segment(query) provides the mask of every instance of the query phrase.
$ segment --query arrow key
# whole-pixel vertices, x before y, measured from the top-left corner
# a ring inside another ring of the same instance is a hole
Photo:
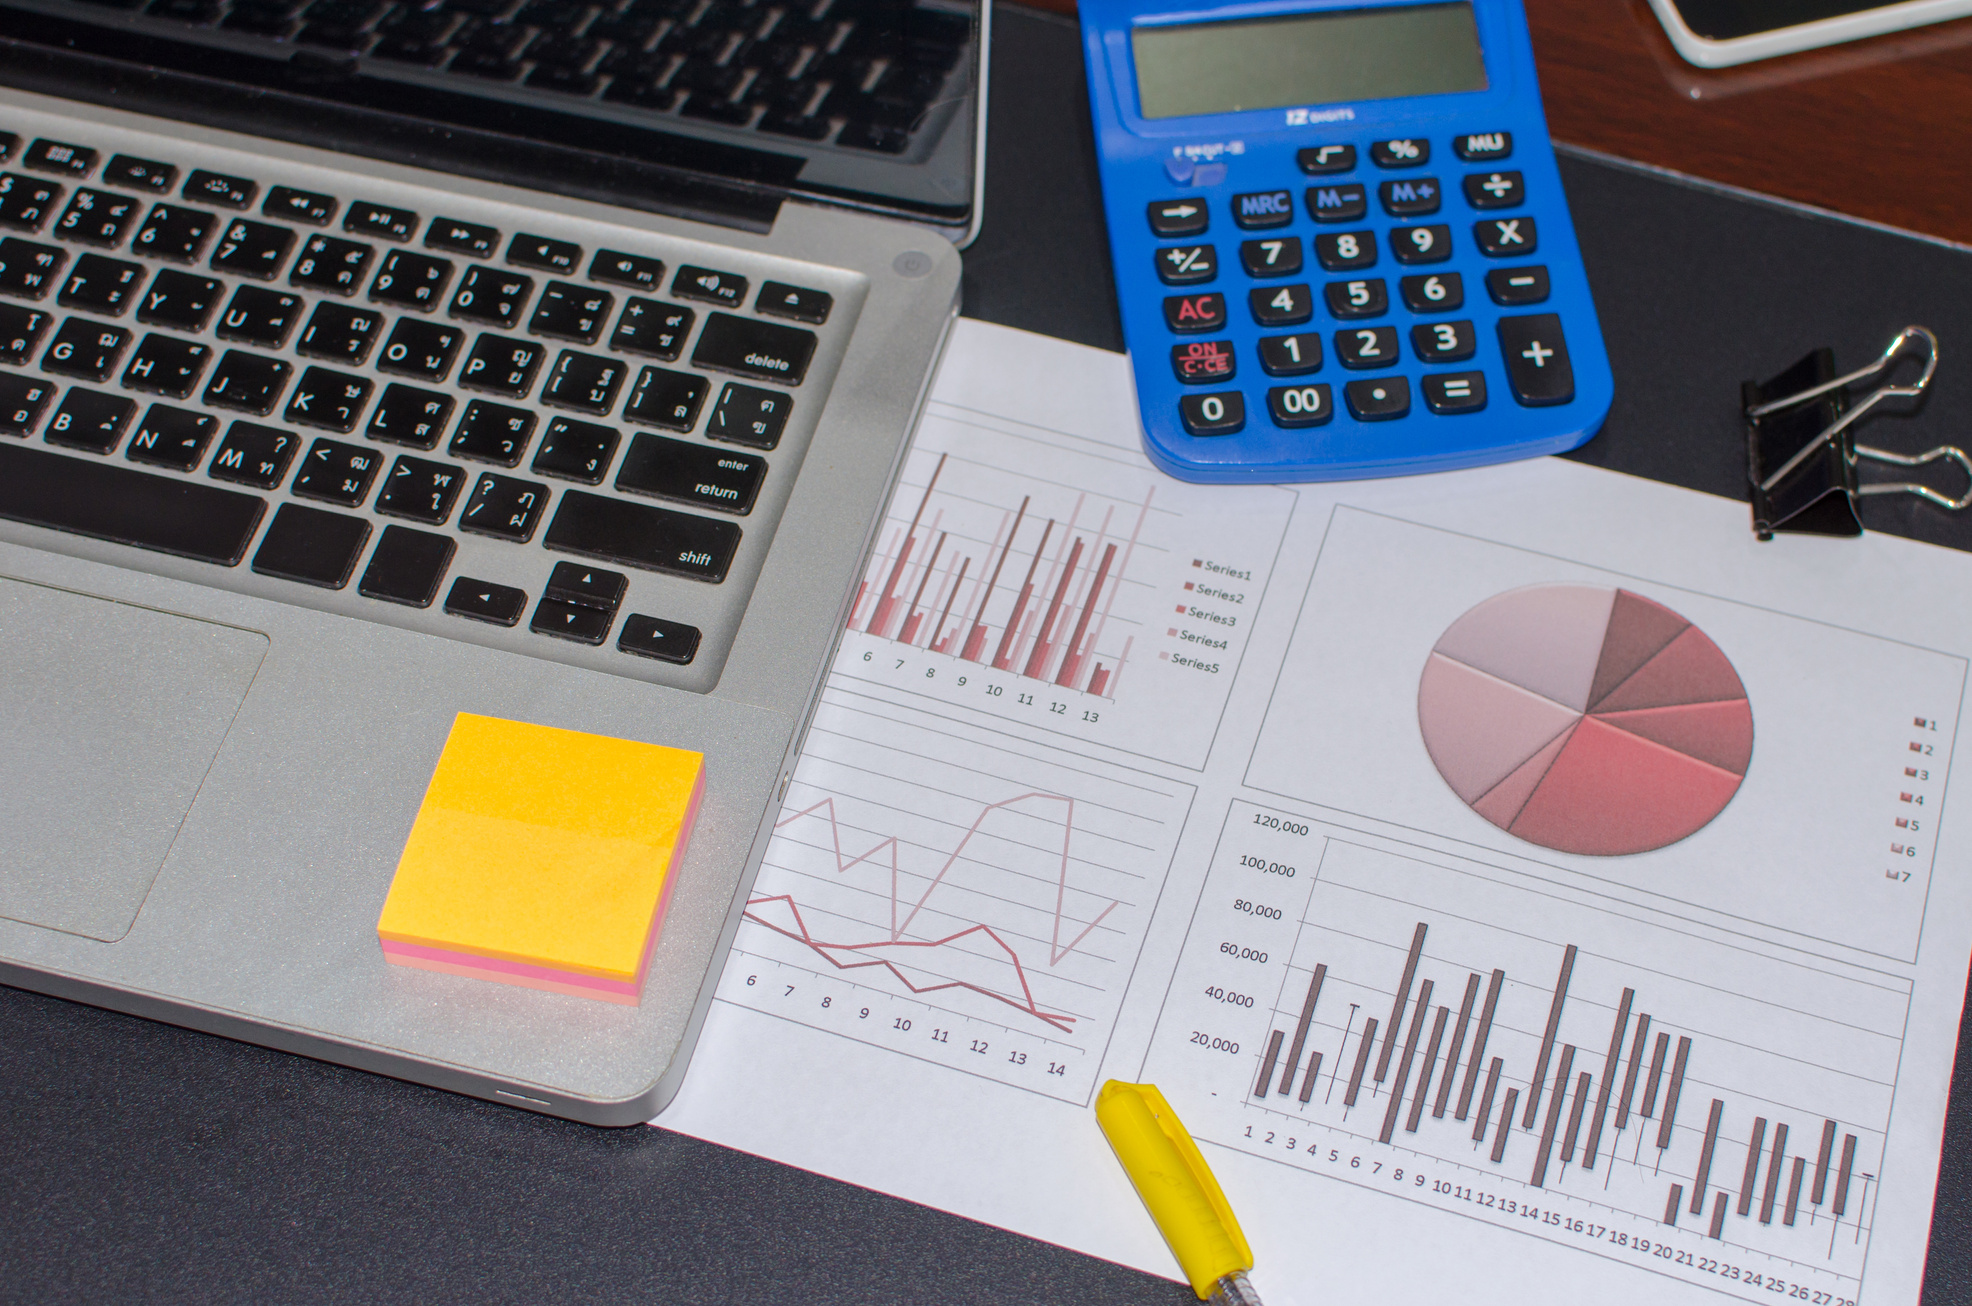
[[[1202,201],[1187,199],[1153,201],[1148,207],[1148,219],[1153,233],[1160,237],[1180,237],[1201,234],[1207,230],[1209,215]]]
[[[533,632],[592,645],[602,644],[614,622],[614,610],[599,609],[544,597],[537,605],[529,627]]]
[[[627,577],[623,574],[575,562],[563,561],[554,566],[543,599],[614,613],[627,588]]]
[[[525,592],[517,588],[461,576],[456,579],[444,603],[444,611],[449,614],[506,626],[516,625],[528,601]]]

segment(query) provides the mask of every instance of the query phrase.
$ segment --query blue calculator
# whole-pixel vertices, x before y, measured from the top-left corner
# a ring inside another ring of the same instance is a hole
[[[1613,380],[1545,124],[1521,0],[1426,3],[1290,0],[1166,11],[1139,0],[1081,0],[1084,48],[1116,284],[1150,458],[1175,477],[1207,483],[1330,480],[1444,470],[1565,451],[1599,430],[1612,400]]]

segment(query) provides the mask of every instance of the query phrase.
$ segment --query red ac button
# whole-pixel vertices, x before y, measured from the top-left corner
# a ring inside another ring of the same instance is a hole
[[[1215,292],[1165,297],[1163,304],[1167,325],[1171,331],[1182,334],[1199,333],[1217,330],[1225,324],[1227,316],[1226,302],[1223,294]]]

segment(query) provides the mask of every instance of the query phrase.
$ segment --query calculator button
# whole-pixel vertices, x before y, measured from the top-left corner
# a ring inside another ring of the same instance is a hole
[[[1370,148],[1371,157],[1377,166],[1389,169],[1421,166],[1430,160],[1430,141],[1423,138],[1400,138],[1374,142]]]
[[[1354,381],[1345,385],[1345,399],[1351,412],[1358,420],[1369,421],[1396,419],[1408,414],[1411,406],[1410,387],[1406,378],[1399,376]]]
[[[1415,325],[1411,330],[1412,347],[1420,360],[1427,363],[1438,363],[1460,361],[1472,357],[1476,350],[1476,333],[1470,320]]]
[[[1215,247],[1209,244],[1165,248],[1158,251],[1155,260],[1157,272],[1162,281],[1171,285],[1197,284],[1211,281],[1215,278],[1217,268]]]
[[[1310,287],[1304,283],[1283,286],[1255,288],[1249,292],[1249,306],[1253,319],[1258,325],[1269,327],[1295,325],[1306,322],[1313,316],[1313,299]]]
[[[1207,230],[1209,219],[1208,211],[1202,201],[1190,199],[1173,199],[1152,202],[1148,207],[1148,219],[1152,232],[1159,237],[1180,237],[1201,234]]]
[[[1232,212],[1237,225],[1246,229],[1264,229],[1284,226],[1292,220],[1294,210],[1290,194],[1285,189],[1237,194],[1232,197]],[[1192,234],[1187,232],[1170,234]]]
[[[1442,201],[1441,188],[1436,178],[1421,178],[1416,180],[1397,180],[1382,182],[1378,188],[1379,201],[1385,212],[1391,216],[1402,217],[1422,215],[1438,212]]]
[[[1543,302],[1549,297],[1550,287],[1548,271],[1544,266],[1534,266],[1495,269],[1487,273],[1486,280],[1488,291],[1494,302],[1503,306],[1518,306]]]
[[[1340,363],[1350,369],[1369,369],[1393,365],[1399,361],[1399,341],[1395,327],[1383,326],[1372,328],[1354,328],[1337,331],[1334,337],[1336,354]]]
[[[1462,134],[1453,139],[1454,149],[1459,158],[1470,162],[1498,160],[1508,157],[1512,149],[1512,135],[1508,132]]]
[[[1456,310],[1463,305],[1462,276],[1454,271],[1434,274],[1408,276],[1400,280],[1400,293],[1407,308],[1414,312],[1425,313]]]
[[[1500,319],[1496,328],[1514,396],[1524,406],[1549,406],[1567,403],[1575,396],[1574,378],[1559,316],[1551,313]]]
[[[1304,194],[1304,199],[1311,217],[1318,222],[1345,222],[1360,219],[1367,212],[1367,191],[1361,183],[1309,187]]]
[[[1236,359],[1232,342],[1228,340],[1201,341],[1173,346],[1171,353],[1172,366],[1178,381],[1187,384],[1204,384],[1232,379],[1236,373]]]
[[[1266,395],[1269,413],[1276,426],[1286,428],[1305,428],[1327,423],[1333,416],[1332,394],[1329,384],[1320,383],[1307,385],[1275,387],[1268,390]]]
[[[1236,391],[1210,394],[1183,396],[1179,404],[1181,420],[1186,430],[1194,436],[1211,436],[1231,434],[1242,430],[1245,424],[1244,397]]]
[[[1262,369],[1269,375],[1280,376],[1303,375],[1319,371],[1323,362],[1323,350],[1320,334],[1313,332],[1262,338],[1258,342]]]
[[[1474,224],[1474,236],[1482,252],[1492,258],[1522,256],[1533,253],[1537,248],[1537,227],[1533,217],[1489,219]]]
[[[1377,251],[1374,233],[1370,231],[1326,233],[1314,236],[1314,245],[1317,258],[1322,267],[1330,271],[1346,271],[1373,267],[1377,260]]]
[[[1164,169],[1168,178],[1177,185],[1188,185],[1192,181],[1196,168],[1196,161],[1187,157],[1174,156],[1164,159]]]
[[[1176,333],[1187,334],[1217,330],[1225,324],[1227,313],[1224,295],[1215,292],[1167,297],[1163,302],[1164,314],[1169,329]]]
[[[1324,145],[1298,149],[1296,158],[1301,171],[1310,175],[1323,175],[1350,171],[1357,165],[1357,148],[1352,145]]]
[[[1483,410],[1488,400],[1484,373],[1473,371],[1460,373],[1428,375],[1422,378],[1421,385],[1427,407],[1431,412],[1442,415],[1456,415]]]
[[[1244,241],[1240,247],[1241,262],[1248,275],[1257,278],[1288,276],[1300,272],[1303,265],[1303,249],[1300,237],[1277,237],[1271,239]]]
[[[1483,210],[1515,207],[1524,202],[1525,194],[1523,176],[1519,171],[1498,171],[1487,174],[1468,175],[1463,182],[1464,196],[1471,207]]]
[[[1451,257],[1452,243],[1450,227],[1445,224],[1426,224],[1393,228],[1390,237],[1393,254],[1400,263],[1415,265],[1446,261]]]
[[[1388,311],[1389,304],[1386,283],[1380,278],[1327,283],[1324,288],[1324,299],[1331,315],[1343,320],[1381,316]]]

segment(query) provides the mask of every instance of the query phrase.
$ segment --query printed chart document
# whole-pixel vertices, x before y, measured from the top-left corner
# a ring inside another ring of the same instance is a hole
[[[1157,1082],[1198,1138],[1255,1246],[1255,1286],[1276,1303],[1916,1303],[1972,934],[1966,819],[1946,810],[1972,646],[1971,557],[1890,538],[1754,540],[1742,505],[1551,459],[1467,473],[1337,486],[1202,488],[1162,477],[1141,456],[1125,359],[969,320],[960,324],[861,591],[683,1093],[658,1123],[1175,1278],[1176,1268],[1093,1121],[1092,1096],[1106,1077]]]

